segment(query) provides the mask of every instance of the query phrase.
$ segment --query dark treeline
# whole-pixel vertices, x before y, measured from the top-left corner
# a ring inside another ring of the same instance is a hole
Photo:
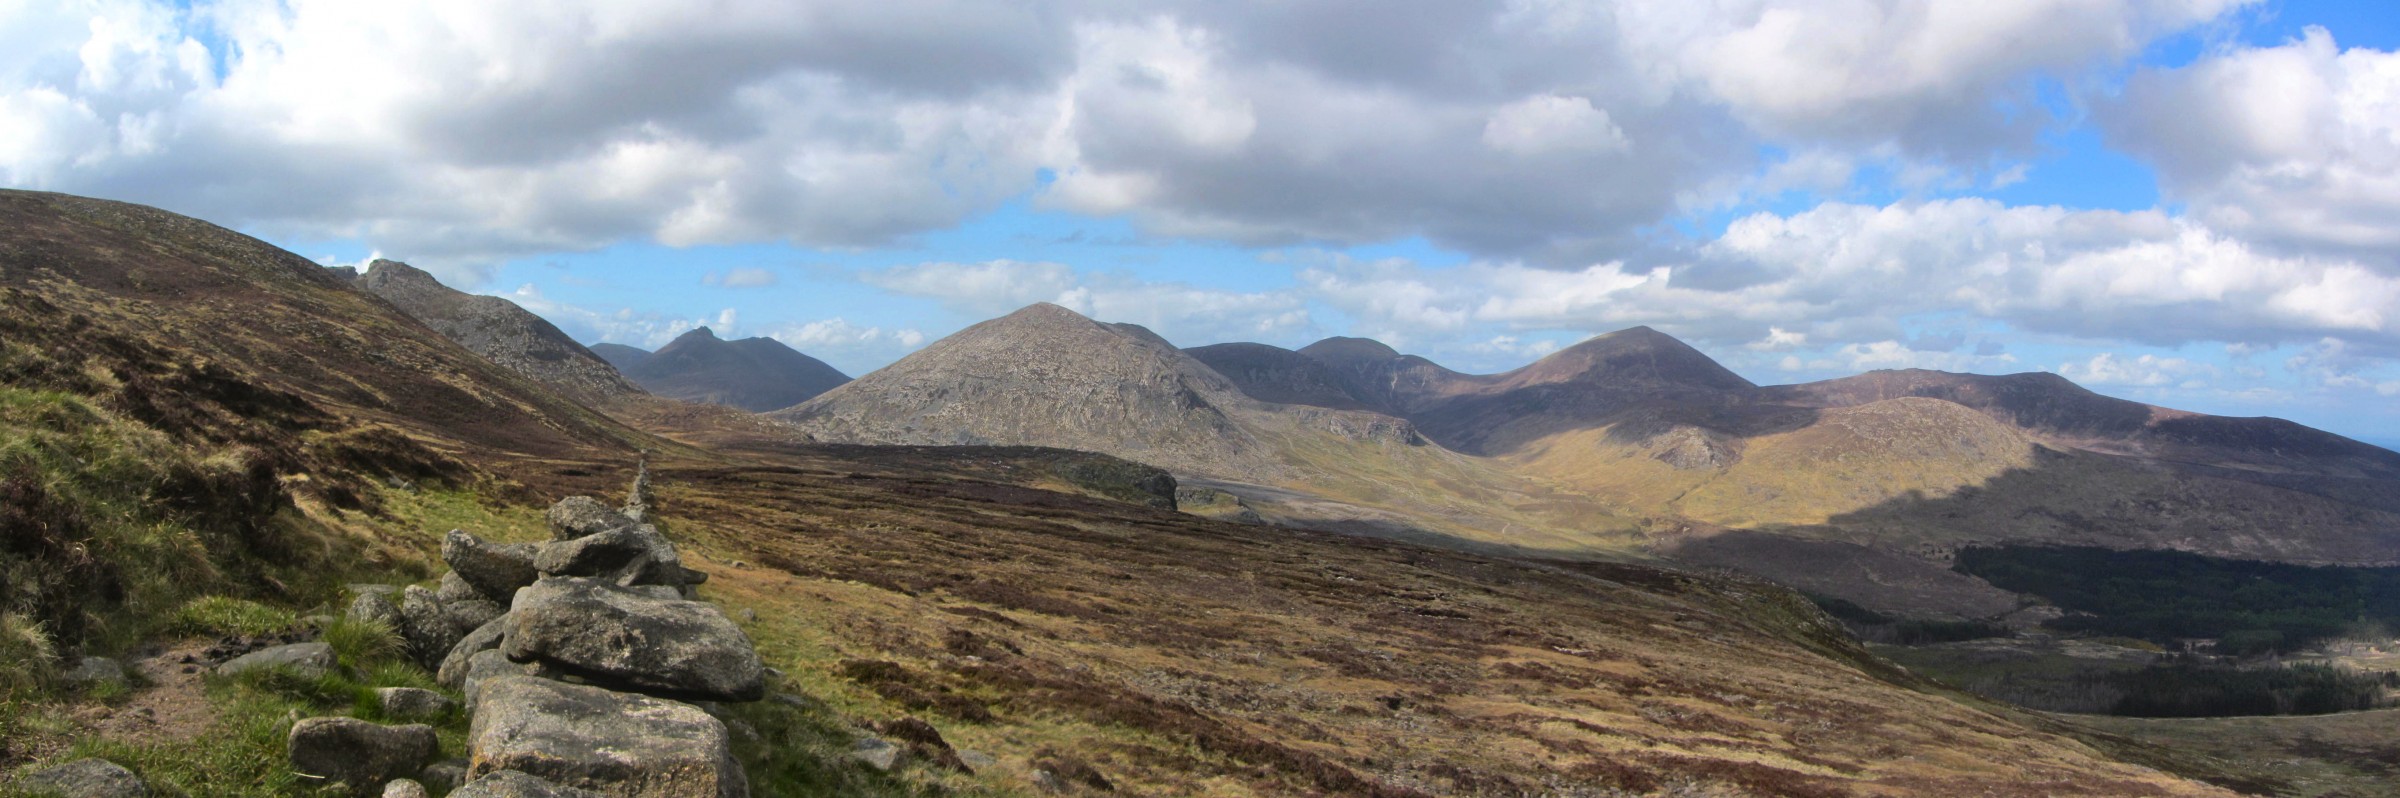
[[[2083,631],[2147,639],[2164,644],[2187,638],[2218,639],[2220,653],[2241,656],[2294,651],[2344,634],[2364,621],[2400,627],[2400,568],[2318,567],[2217,558],[2172,551],[2120,551],[2091,547],[2000,546],[1967,548],[1958,553],[1955,568],[2004,589],[2039,596],[2071,613],[2049,625],[2063,631]]]
[[[2392,672],[2366,673],[2324,664],[2298,664],[2282,667],[2239,668],[2196,662],[2174,662],[2112,676],[2122,694],[2108,710],[2109,714],[2142,717],[2212,717],[2258,715],[2310,715],[2370,709],[2384,706],[2385,689],[2396,681]]]
[[[1871,610],[1845,599],[1814,594],[1807,594],[1820,608],[1844,623],[1855,636],[1866,642],[1906,645],[1922,645],[2009,636],[2013,631],[2004,625],[1987,620],[1949,620],[1900,618]]]

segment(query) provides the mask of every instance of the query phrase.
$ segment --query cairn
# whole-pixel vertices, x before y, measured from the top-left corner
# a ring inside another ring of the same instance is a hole
[[[467,698],[469,758],[454,796],[615,796],[623,798],[747,798],[748,778],[732,755],[727,725],[702,707],[715,703],[756,701],[766,696],[766,672],[750,640],[717,606],[693,598],[705,574],[685,568],[672,542],[652,523],[649,478],[644,462],[621,509],[581,495],[562,500],[547,511],[552,540],[537,544],[499,544],[456,529],[445,535],[441,554],[451,569],[437,590],[409,586],[396,602],[376,591],[358,596],[348,614],[384,621],[398,628],[410,654]],[[358,795],[372,789],[406,789],[431,754],[410,746],[423,727],[380,727],[352,719],[304,720],[293,734],[294,766],[303,773],[344,779]],[[408,755],[377,760],[356,755],[341,761],[360,772],[311,773],[336,764],[325,757],[303,764],[302,751],[325,750],[335,734],[399,745]]]

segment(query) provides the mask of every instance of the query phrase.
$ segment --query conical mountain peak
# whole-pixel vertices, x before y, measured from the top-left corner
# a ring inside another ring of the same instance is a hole
[[[1507,376],[1507,382],[1519,385],[1578,382],[1732,391],[1753,389],[1757,386],[1677,338],[1646,326],[1638,326],[1593,337],[1557,352]]]

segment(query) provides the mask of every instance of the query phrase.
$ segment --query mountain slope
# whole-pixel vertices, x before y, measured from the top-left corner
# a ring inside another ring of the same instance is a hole
[[[1228,409],[1243,399],[1233,384],[1173,349],[1046,303],[967,328],[888,366],[776,415],[827,441],[947,445],[995,444],[1057,446],[1110,453],[1172,469],[1223,474],[1267,465],[1254,434],[1235,422]]]
[[[718,339],[707,326],[688,331],[654,353],[613,344],[610,357],[627,375],[656,396],[723,405],[761,413],[794,406],[850,381],[847,375],[774,339],[757,337],[730,341]]]
[[[180,364],[153,385],[126,375],[124,389],[162,391],[151,403],[220,402],[216,416],[239,414],[248,402],[279,402],[302,428],[350,428],[384,423],[455,451],[537,456],[596,450],[629,451],[655,441],[555,394],[542,384],[488,361],[307,259],[214,225],[147,207],[50,193],[0,190],[0,285],[24,292],[8,315],[12,344],[70,353],[99,365],[123,361],[128,373],[157,368],[105,341],[165,342]]]
[[[1493,469],[1490,464],[1429,445],[1408,422],[1377,413],[1258,401],[1217,371],[1140,327],[1096,322],[1054,305],[1038,304],[961,331],[897,362],[796,407],[771,414],[826,442],[935,445],[1033,445],[1099,452],[1165,468],[1241,496],[1269,520],[1400,536],[1580,552],[1616,545],[1606,540],[1630,532],[1628,523],[1604,509]]]
[[[1341,377],[1323,363],[1294,351],[1257,343],[1227,343],[1185,349],[1187,354],[1234,382],[1243,393],[1262,402],[1305,405],[1335,409],[1360,410],[1370,409],[1368,404],[1352,395],[1344,386]]]
[[[495,363],[555,387],[579,401],[597,405],[642,393],[640,389],[605,361],[542,318],[502,298],[468,294],[444,286],[430,274],[400,262],[378,259],[354,283],[361,289],[381,298],[459,344]]]
[[[621,373],[628,373],[646,361],[651,353],[647,350],[622,344],[603,342],[589,345],[588,349],[616,368]]]

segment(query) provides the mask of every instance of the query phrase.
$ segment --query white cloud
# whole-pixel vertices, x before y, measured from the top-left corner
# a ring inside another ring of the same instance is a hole
[[[2190,383],[2202,377],[2213,378],[2221,373],[2215,366],[2186,359],[2145,354],[2127,358],[2112,352],[2101,352],[2084,361],[2061,363],[2056,372],[2076,382],[2087,385],[2161,386],[2174,385],[2198,387]]]
[[[2128,83],[2120,101],[2103,105],[2099,114],[2114,142],[2157,164],[2170,197],[2188,203],[2195,217],[2220,230],[2291,251],[2367,254],[2388,273],[2400,273],[2386,254],[2400,244],[2400,229],[2389,222],[2400,210],[2400,53],[2361,48],[2339,49],[2328,31],[2311,27],[2302,38],[2277,47],[2239,48],[2207,55],[2185,68],[2144,71]]]
[[[2160,36],[2209,21],[2251,0],[2021,0],[1997,3],[1884,0],[1828,3],[1803,0],[1719,0],[1670,4],[1632,4],[1620,11],[1637,51],[1701,87],[1754,126],[1786,136],[1860,145],[1898,144],[1906,154],[1979,165],[1988,149],[2022,146],[2049,120],[2033,97],[2030,75],[2075,76],[2097,64],[2129,57]]]
[[[149,202],[280,237],[358,239],[429,268],[472,279],[505,258],[647,238],[671,245],[780,240],[813,247],[873,247],[955,224],[1033,191],[1049,206],[1129,216],[1151,233],[1262,243],[1358,243],[1417,235],[1479,256],[1548,265],[1592,263],[1639,241],[1640,231],[1757,173],[1763,145],[1817,153],[1767,184],[1822,186],[1861,161],[1939,162],[1927,174],[1987,168],[1990,149],[2020,140],[2041,114],[1999,114],[2038,75],[2067,78],[2112,65],[2156,38],[2218,16],[2229,0],[2056,0],[1995,4],[1901,1],[1819,4],[1758,0],[1612,6],[1487,0],[1372,11],[1321,3],[997,4],[942,0],[713,3],[706,14],[666,2],[432,4],[226,1],[187,11],[162,0],[66,0],[0,7],[0,181]]]
[[[1588,99],[1545,94],[1500,107],[1489,118],[1482,130],[1481,141],[1493,149],[1520,156],[1537,156],[1549,153],[1583,151],[1620,152],[1630,147],[1624,133],[1609,117],[1605,110],[1594,108]]]

